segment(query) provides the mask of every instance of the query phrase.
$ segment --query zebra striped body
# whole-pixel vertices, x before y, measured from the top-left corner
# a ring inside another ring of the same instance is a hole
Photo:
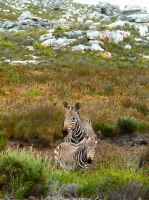
[[[67,134],[67,138],[66,136],[65,141],[75,146],[78,146],[79,144],[84,138],[89,137],[96,137],[95,133],[92,127],[90,120],[86,118],[82,117],[80,117],[80,115],[76,106],[75,104],[75,107],[71,107],[67,104],[65,117],[64,124],[63,133],[65,133]]]
[[[71,145],[70,143],[64,142],[57,146],[54,152],[54,157],[56,166],[61,169],[66,170],[72,170],[86,168],[92,163],[94,157],[95,151],[96,146],[97,142],[94,138],[87,138],[82,141],[80,145],[76,147],[76,146]]]

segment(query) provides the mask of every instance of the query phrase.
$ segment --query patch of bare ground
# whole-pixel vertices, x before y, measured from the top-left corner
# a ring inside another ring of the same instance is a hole
[[[98,143],[95,156],[95,163],[101,163],[105,165],[115,164],[121,166],[132,162],[133,164],[137,164],[139,160],[140,155],[148,148],[148,145],[120,145],[117,141],[121,139],[116,138],[114,138],[118,140],[114,142],[110,139],[99,140]],[[53,153],[56,146],[61,142],[63,141],[59,140],[58,140],[49,146],[47,146],[40,144],[29,142],[22,141],[18,140],[9,140],[8,144],[7,144],[6,148],[16,149],[18,148],[22,149],[23,148],[28,149],[32,147],[35,150],[40,153],[49,157],[49,159],[52,159]],[[94,168],[94,166],[91,167]]]

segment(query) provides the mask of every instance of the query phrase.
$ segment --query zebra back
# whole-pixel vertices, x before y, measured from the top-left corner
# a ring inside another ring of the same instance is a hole
[[[83,140],[83,142],[81,142],[80,146],[74,146],[66,142],[64,142],[57,146],[54,152],[55,163],[58,168],[65,170],[70,170],[86,168],[91,164],[94,158],[95,150],[97,142],[93,137],[91,139],[90,137],[88,138]]]

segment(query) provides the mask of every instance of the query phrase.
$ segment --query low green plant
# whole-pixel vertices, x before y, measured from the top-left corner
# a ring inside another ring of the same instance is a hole
[[[116,167],[110,167],[106,168],[100,164],[98,165],[97,165],[95,170],[89,171],[88,170],[83,172],[66,172],[54,169],[50,170],[49,176],[49,180],[51,184],[54,184],[54,189],[55,187],[58,191],[64,184],[74,184],[74,183],[78,185],[78,195],[82,197],[89,197],[93,199],[97,198],[98,194],[102,193],[103,194],[104,192],[104,197],[106,197],[109,193],[109,191],[112,191],[117,189],[124,185],[126,181],[133,180],[142,184],[145,185],[149,186],[148,183],[149,177],[145,176],[142,175],[140,171],[135,171],[131,169],[127,168],[122,168],[120,169]]]
[[[94,126],[95,131],[99,132],[98,131],[100,130],[102,135],[106,137],[110,137],[115,136],[116,132],[115,131],[115,127],[113,125],[107,124],[98,124]]]
[[[0,133],[0,151],[2,151],[5,147],[8,141],[8,137],[2,134],[2,136],[0,131]]]
[[[38,189],[41,190],[37,192],[39,197],[45,195],[47,188],[47,181],[49,165],[48,160],[46,156],[44,157],[38,154],[31,149],[27,150],[29,151],[24,150],[20,150],[18,149],[16,150],[9,149],[1,153],[0,158],[0,186],[2,194],[12,199],[21,199],[25,196],[29,196],[27,195],[32,189],[32,187],[36,187],[36,185],[38,185]],[[35,196],[37,195],[35,194],[31,194]],[[39,185],[40,185],[40,189],[39,189]]]
[[[42,91],[39,89],[32,89],[28,91],[27,96],[32,98],[40,96],[42,96]]]
[[[132,133],[138,130],[139,128],[139,122],[136,118],[132,117],[121,117],[117,120],[117,124],[119,129],[121,133]]]
[[[40,50],[41,55],[46,56],[50,56],[51,54],[51,48],[50,47],[46,47],[46,48],[42,46],[39,42],[36,41],[33,46],[34,46],[34,48],[38,50],[39,52]]]
[[[7,47],[12,47],[14,45],[12,43],[4,40],[0,38],[0,46]]]

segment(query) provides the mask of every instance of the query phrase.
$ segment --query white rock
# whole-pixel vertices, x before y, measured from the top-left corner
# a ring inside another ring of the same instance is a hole
[[[28,11],[24,11],[18,19],[20,21],[27,19],[31,19],[35,17]]]
[[[112,31],[106,30],[108,31],[87,31],[87,36],[90,40],[95,39],[99,38],[97,39],[101,40],[108,39],[109,43],[110,42],[118,43],[123,41],[125,37],[126,38],[130,36],[130,32],[120,30]]]
[[[123,14],[126,15],[130,15],[138,13],[142,13],[146,12],[146,9],[139,7],[141,6],[132,5],[130,6],[125,6],[123,10],[122,11]]]
[[[79,37],[83,35],[84,35],[84,31],[78,30],[79,31],[75,31],[65,32],[65,35],[69,37]]]
[[[76,41],[76,39],[71,39],[63,38],[60,38],[56,39],[49,39],[43,42],[42,45],[42,46],[46,47],[51,46],[55,48],[65,47],[66,46]]]
[[[147,14],[136,14],[128,16],[127,17],[126,19],[131,22],[141,23],[145,23],[149,22],[149,14],[145,13]]]
[[[49,34],[45,34],[41,36],[39,40],[42,42],[49,39],[55,39],[55,38],[52,33],[47,33]]]
[[[139,30],[139,33],[141,37],[147,36],[145,35],[149,32],[148,29],[147,25],[143,24],[145,25],[141,24],[139,24],[138,22],[138,24],[134,22],[123,21],[117,20],[117,21],[111,24],[105,26],[105,27],[114,28],[118,26],[122,26],[122,27],[126,25],[130,25],[128,26],[135,28],[137,30]]]
[[[10,61],[9,64],[14,65],[23,65],[32,64],[36,65],[39,64],[39,61],[33,60],[27,60],[23,61],[17,60],[19,61]]]
[[[149,59],[149,55],[143,55],[142,57],[146,59]]]
[[[72,51],[83,51],[88,49],[88,46],[87,46],[80,44],[81,45],[74,46],[72,47]]]
[[[26,49],[30,51],[34,51],[34,47],[32,46],[27,46]]]
[[[148,32],[149,31],[147,26],[139,26],[139,32],[141,37],[144,37]]]
[[[131,45],[127,44],[123,47],[126,49],[131,49]]]
[[[83,23],[84,22],[84,18],[82,17],[78,17],[77,20],[78,23]]]
[[[95,38],[99,37],[99,33],[101,32],[98,31],[87,31],[87,36],[90,40],[97,39]]]
[[[137,42],[141,42],[143,40],[140,38],[135,38],[136,43]]]
[[[94,51],[104,51],[104,49],[99,46],[100,45],[95,43],[93,44],[89,47],[88,48],[89,50]]]
[[[88,20],[84,23],[87,24],[93,24],[93,20]]]
[[[104,44],[102,41],[96,40],[91,40],[88,42],[90,44],[88,45],[99,44],[105,45]]]

